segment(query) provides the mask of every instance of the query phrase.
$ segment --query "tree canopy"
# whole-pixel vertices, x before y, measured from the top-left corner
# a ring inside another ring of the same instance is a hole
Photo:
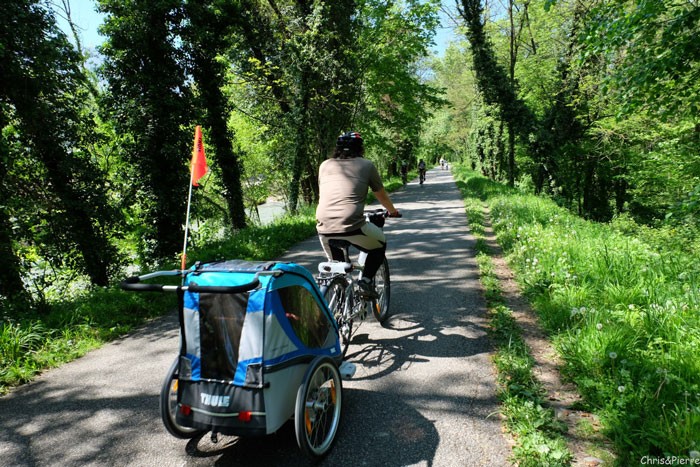
[[[105,286],[128,265],[142,267],[174,260],[182,246],[194,125],[203,125],[211,173],[194,192],[195,241],[230,234],[251,222],[247,209],[273,194],[285,200],[290,211],[317,201],[317,166],[330,153],[338,134],[347,129],[360,130],[375,147],[370,156],[385,170],[409,147],[419,147],[418,136],[434,107],[440,103],[439,91],[426,83],[420,72],[437,26],[437,3],[406,0],[397,2],[363,1],[211,0],[200,2],[184,0],[96,0],[95,6],[104,16],[99,66],[90,68],[80,42],[73,45],[56,25],[56,12],[70,19],[66,5],[37,1],[9,0],[0,28],[2,63],[0,93],[0,173],[7,182],[0,189],[0,256],[5,262],[0,289],[3,304],[45,302],[77,282]]]

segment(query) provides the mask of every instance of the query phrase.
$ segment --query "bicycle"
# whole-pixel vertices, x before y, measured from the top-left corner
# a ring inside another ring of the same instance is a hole
[[[354,262],[350,256],[349,248],[351,245],[347,240],[334,239],[329,241],[343,250],[345,261],[327,261],[319,263],[317,280],[322,294],[326,300],[329,308],[336,320],[338,327],[342,356],[346,355],[352,336],[366,316],[371,313],[380,324],[385,322],[389,316],[390,294],[391,288],[389,267],[386,256],[375,277],[375,288],[377,292],[377,298],[367,299],[362,296],[358,283],[362,276],[367,253],[360,251],[357,258]],[[368,221],[382,228],[389,213],[383,209],[378,209],[364,212]]]
[[[421,186],[425,181],[426,177],[426,169],[419,169],[420,182]]]

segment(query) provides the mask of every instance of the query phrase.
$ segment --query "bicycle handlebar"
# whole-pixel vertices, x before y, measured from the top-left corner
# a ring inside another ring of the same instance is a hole
[[[387,209],[381,208],[377,209],[363,211],[366,216],[380,215],[385,218],[398,218],[403,217],[402,213],[397,209],[396,211],[397,215],[392,216]]]
[[[142,280],[160,276],[175,275],[181,275],[181,271],[159,271],[157,272],[148,274],[141,276],[134,276],[127,278],[120,283],[120,288],[125,291],[146,292],[188,291],[198,293],[228,293],[232,294],[246,292],[255,288],[260,284],[257,274],[252,281],[247,283],[235,286],[201,286],[194,283],[188,286],[181,286],[157,284],[151,284],[141,283]]]

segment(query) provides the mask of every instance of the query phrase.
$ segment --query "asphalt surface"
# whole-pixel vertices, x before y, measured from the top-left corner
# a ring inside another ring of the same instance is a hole
[[[485,307],[474,257],[474,239],[469,232],[463,204],[450,172],[433,169],[422,187],[414,180],[391,197],[405,217],[387,221],[388,254],[391,272],[391,317],[383,328],[370,317],[356,333],[346,357],[357,366],[357,374],[344,384],[343,419],[333,449],[320,465],[367,466],[509,466],[510,448],[502,432],[486,330]],[[213,465],[282,466],[310,465],[296,445],[292,423],[285,424],[276,434],[258,438],[223,437],[214,445],[208,435],[188,441],[170,437],[161,424],[158,399],[162,381],[178,350],[177,318],[174,313],[58,369],[45,372],[36,381],[0,398],[0,466],[209,466]],[[313,271],[322,258],[318,240],[313,237],[290,250],[282,259],[298,262]]]

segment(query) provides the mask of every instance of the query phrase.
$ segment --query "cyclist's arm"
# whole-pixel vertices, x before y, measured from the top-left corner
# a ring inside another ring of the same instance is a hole
[[[399,212],[394,206],[386,190],[383,187],[379,190],[373,192],[378,201],[382,204],[383,207],[387,209],[390,215],[393,215]]]

